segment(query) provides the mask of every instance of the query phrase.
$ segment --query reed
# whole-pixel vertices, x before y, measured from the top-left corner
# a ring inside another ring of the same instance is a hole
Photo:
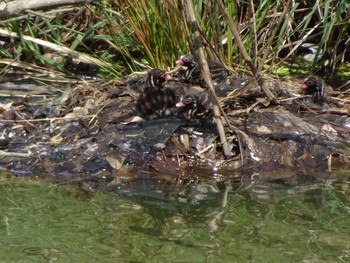
[[[71,72],[69,65],[74,56],[55,52],[28,39],[28,37],[44,40],[69,49],[72,53],[79,52],[91,57],[94,65],[99,60],[100,74],[119,77],[137,71],[155,67],[165,69],[173,67],[179,56],[190,52],[187,36],[183,9],[180,0],[106,0],[96,2],[86,7],[59,9],[30,15],[0,22],[0,29],[16,32],[19,38],[14,41],[2,35],[3,43],[0,47],[1,56],[44,66],[48,66],[65,73]],[[350,5],[347,0],[335,1],[329,0],[309,1],[263,0],[257,1],[249,0],[227,1],[223,2],[230,18],[239,30],[241,40],[254,63],[261,71],[273,72],[282,65],[291,71],[300,68],[312,72],[323,70],[332,73],[349,60],[350,52]],[[194,0],[195,11],[206,42],[207,56],[222,60],[239,75],[247,74],[249,70],[221,13],[216,0]],[[305,48],[305,43],[313,44],[312,48]]]

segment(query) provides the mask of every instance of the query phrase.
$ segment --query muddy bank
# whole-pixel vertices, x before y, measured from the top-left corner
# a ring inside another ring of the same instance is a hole
[[[101,182],[116,183],[137,178],[159,178],[171,182],[180,183],[202,175],[228,177],[243,173],[258,173],[261,178],[277,180],[293,173],[323,172],[338,169],[349,169],[350,122],[347,92],[337,92],[329,90],[330,95],[342,103],[345,107],[312,107],[305,102],[304,94],[300,87],[301,79],[266,81],[279,98],[276,104],[270,104],[264,99],[264,95],[256,84],[252,83],[248,88],[244,81],[235,80],[227,93],[219,98],[231,124],[224,126],[232,157],[224,158],[215,123],[208,120],[191,122],[180,116],[172,116],[149,120],[139,121],[135,113],[135,105],[145,78],[141,77],[122,81],[82,81],[73,83],[68,96],[59,104],[51,107],[40,105],[29,97],[19,98],[15,102],[1,103],[1,157],[0,164],[2,168],[20,176],[40,176],[54,181],[73,182],[84,180],[97,184]],[[165,85],[170,86],[184,85],[176,76]]]

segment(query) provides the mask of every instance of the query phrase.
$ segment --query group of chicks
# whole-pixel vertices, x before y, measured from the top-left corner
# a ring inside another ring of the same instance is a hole
[[[211,120],[213,115],[212,105],[198,64],[191,53],[180,57],[176,64],[187,68],[183,73],[183,82],[187,85],[179,86],[165,87],[166,82],[172,78],[165,70],[153,69],[148,72],[146,83],[137,100],[135,110],[137,115],[144,119],[149,120],[173,116],[179,116],[190,122],[194,122],[200,120]],[[335,104],[338,108],[343,106],[325,93],[325,83],[322,78],[313,75],[305,79],[302,86],[305,90],[305,94],[311,96],[312,102],[318,104],[328,103]],[[224,65],[218,61],[208,60],[208,64],[209,68],[216,92],[219,93],[223,90],[227,93],[227,88],[232,90],[232,87],[227,87],[226,83],[230,73]],[[216,95],[221,96],[221,94]]]
[[[166,82],[172,78],[165,70],[153,69],[148,72],[146,83],[137,100],[135,109],[136,114],[147,120],[162,118],[172,116],[176,116],[183,117],[186,121],[193,122],[206,119],[210,120],[213,114],[212,109],[212,104],[209,98],[209,94],[206,90],[206,85],[204,81],[198,64],[191,53],[180,57],[176,64],[187,68],[182,72],[183,82],[178,82],[181,85],[165,86]],[[221,62],[210,60],[208,62],[210,72],[214,83],[224,82],[230,73]]]

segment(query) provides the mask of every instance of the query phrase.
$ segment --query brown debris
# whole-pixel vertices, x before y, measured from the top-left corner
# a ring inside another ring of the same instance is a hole
[[[303,102],[303,93],[295,87],[300,83],[269,80],[278,97],[279,104],[272,105],[264,98],[264,94],[251,83],[251,89],[239,85],[232,88],[237,95],[220,98],[220,103],[229,117],[230,125],[224,128],[232,158],[227,159],[222,150],[222,145],[215,124],[201,122],[191,123],[180,117],[163,118],[147,121],[135,122],[136,117],[134,109],[143,79],[139,77],[138,81],[116,82],[108,82],[96,81],[77,83],[72,87],[67,99],[61,107],[59,115],[54,118],[35,119],[30,100],[25,100],[14,103],[0,105],[0,120],[2,124],[0,132],[6,140],[1,149],[3,154],[0,165],[9,168],[13,173],[20,174],[27,169],[26,173],[33,173],[39,171],[49,176],[55,176],[55,180],[75,180],[79,177],[112,178],[113,182],[132,179],[140,176],[165,178],[170,181],[177,182],[188,176],[190,178],[193,171],[208,167],[216,167],[223,174],[232,174],[232,170],[253,169],[266,172],[278,169],[307,169],[333,170],[340,166],[349,164],[350,134],[349,105],[345,104],[344,108],[309,108]],[[171,88],[185,87],[183,83],[176,77],[167,85]],[[342,93],[337,95],[339,100],[344,100]],[[241,93],[241,88],[250,91]]]

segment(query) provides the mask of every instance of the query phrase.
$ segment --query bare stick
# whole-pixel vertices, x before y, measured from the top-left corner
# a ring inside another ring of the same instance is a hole
[[[32,154],[30,153],[13,152],[9,152],[1,150],[0,151],[0,157],[24,157],[24,158],[32,156]]]
[[[7,18],[11,16],[15,16],[25,12],[29,10],[50,9],[49,8],[53,9],[59,6],[70,5],[78,5],[91,3],[95,0],[30,0],[32,1],[24,0],[17,0],[13,1],[0,1],[5,3],[0,3],[0,19],[2,19]]]
[[[192,0],[186,0],[184,4],[185,4],[186,18],[188,26],[193,34],[193,41],[189,41],[192,45],[192,49],[197,51],[198,62],[202,72],[205,81],[208,87],[209,93],[209,97],[213,105],[214,116],[219,134],[221,142],[223,146],[223,152],[225,157],[229,158],[232,154],[229,147],[225,133],[221,117],[220,110],[220,106],[218,100],[216,96],[211,77],[208,65],[204,55],[203,44],[201,36],[198,22],[195,16]]]

